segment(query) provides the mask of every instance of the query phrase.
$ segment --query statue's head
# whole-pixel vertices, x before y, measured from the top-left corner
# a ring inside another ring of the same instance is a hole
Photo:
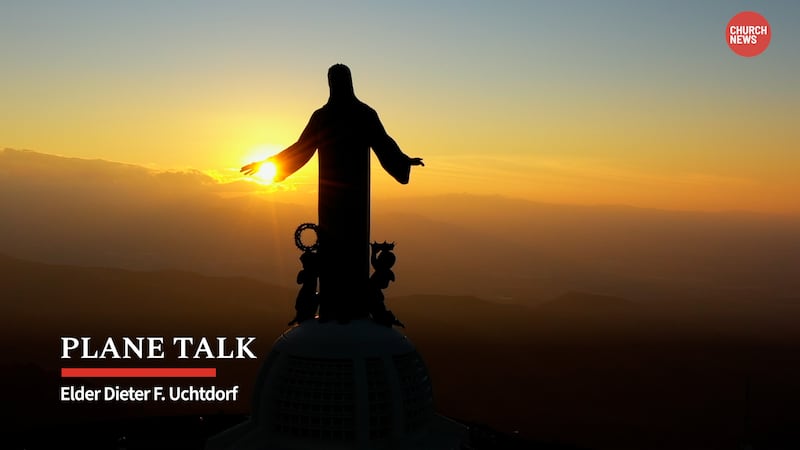
[[[328,80],[330,91],[330,100],[335,100],[354,99],[355,97],[350,69],[345,64],[335,64],[329,68],[328,75]]]
[[[396,258],[395,254],[390,251],[384,250],[377,256],[376,264],[373,266],[377,269],[389,269],[396,263]]]

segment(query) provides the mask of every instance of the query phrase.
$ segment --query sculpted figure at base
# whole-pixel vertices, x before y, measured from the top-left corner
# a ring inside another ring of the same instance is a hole
[[[295,305],[296,314],[294,319],[287,324],[290,326],[315,317],[319,303],[317,292],[317,282],[319,274],[319,261],[317,253],[310,251],[305,251],[300,258],[303,269],[298,272],[297,279],[297,283],[302,285],[298,294]]]
[[[393,252],[394,244],[373,242],[371,245],[371,262],[374,269],[374,272],[370,278],[370,285],[371,291],[369,310],[373,320],[377,323],[390,327],[396,325],[405,328],[404,324],[398,320],[392,312],[385,307],[385,299],[382,289],[388,288],[390,282],[395,280],[395,276],[391,268],[396,263],[396,257]]]

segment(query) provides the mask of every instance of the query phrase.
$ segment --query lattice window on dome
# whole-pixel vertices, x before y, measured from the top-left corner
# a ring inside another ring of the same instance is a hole
[[[370,440],[378,440],[390,438],[392,425],[392,402],[390,390],[384,364],[382,358],[368,358],[365,360],[367,384],[367,390],[369,406],[369,420]]]
[[[274,430],[278,433],[296,437],[326,440],[341,440],[350,441],[355,439],[355,426],[353,365],[351,360],[313,359],[288,356],[287,367],[278,379],[277,394],[277,412]]]
[[[433,413],[433,401],[431,383],[423,362],[416,351],[405,354],[393,356],[394,362],[400,382],[402,403],[405,414],[405,429],[407,433],[425,427]]]

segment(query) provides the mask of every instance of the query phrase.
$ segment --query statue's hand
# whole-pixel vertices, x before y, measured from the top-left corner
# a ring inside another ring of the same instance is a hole
[[[422,158],[410,158],[409,161],[410,165],[413,166],[425,166],[425,164],[423,162]]]
[[[258,172],[262,163],[263,162],[254,162],[243,166],[240,170],[240,172],[244,173],[246,175],[252,175]]]

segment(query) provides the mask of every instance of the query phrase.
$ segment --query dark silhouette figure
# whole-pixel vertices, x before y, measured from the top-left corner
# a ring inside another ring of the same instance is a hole
[[[396,263],[396,257],[393,252],[394,247],[394,243],[380,243],[375,242],[371,244],[372,249],[371,254],[371,262],[375,271],[370,278],[370,283],[371,295],[369,298],[370,303],[368,307],[370,314],[375,322],[389,327],[396,325],[405,328],[403,323],[399,321],[391,311],[386,309],[382,289],[388,288],[390,282],[395,280],[395,276],[391,268]]]
[[[319,186],[318,195],[320,279],[319,293],[321,321],[335,319],[344,323],[353,318],[366,318],[369,313],[365,306],[366,302],[356,300],[368,296],[370,208],[370,147],[374,150],[382,167],[403,185],[409,182],[411,165],[424,165],[421,158],[410,158],[402,152],[396,143],[386,132],[375,111],[357,99],[354,92],[350,70],[345,65],[337,64],[328,70],[330,93],[329,101],[314,113],[298,141],[266,161],[273,161],[277,167],[276,181],[283,180],[304,165],[317,150],[319,165]],[[263,161],[245,165],[241,171],[248,174],[257,172]]]
[[[317,253],[310,251],[304,251],[300,258],[303,268],[297,275],[297,283],[302,285],[297,297],[295,306],[296,314],[294,319],[287,324],[290,326],[315,317],[319,303],[317,291],[317,282],[319,275],[319,259]]]

